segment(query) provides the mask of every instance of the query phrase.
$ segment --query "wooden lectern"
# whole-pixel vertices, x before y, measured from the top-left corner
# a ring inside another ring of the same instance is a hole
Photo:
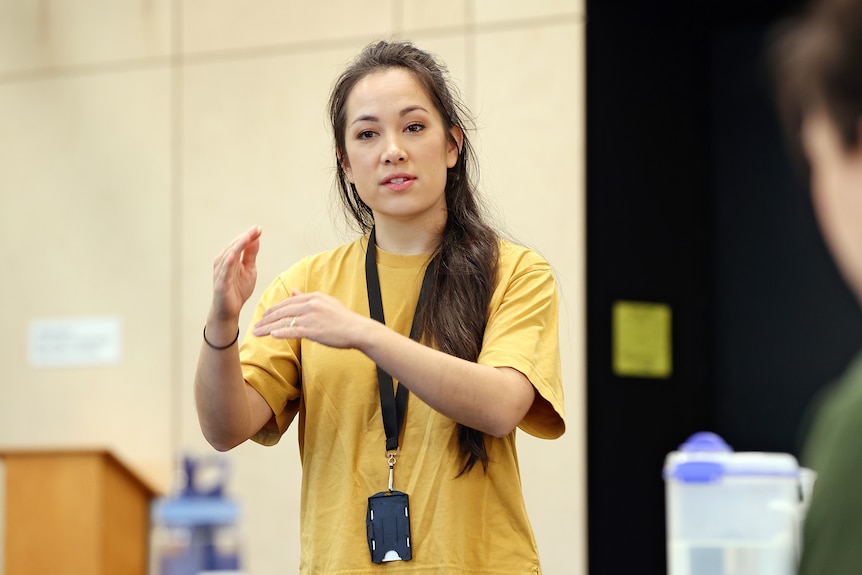
[[[79,574],[84,575],[147,575],[150,517],[150,502],[155,493],[143,480],[109,452],[96,450],[75,451],[0,451],[5,470],[4,523],[5,575]]]

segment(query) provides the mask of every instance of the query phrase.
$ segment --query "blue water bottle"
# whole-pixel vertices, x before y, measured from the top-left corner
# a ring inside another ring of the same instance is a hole
[[[152,507],[152,521],[154,526],[153,545],[158,575],[240,575],[239,508],[238,504],[225,496],[224,490],[227,473],[227,461],[222,458],[196,459],[186,456],[182,463],[184,473],[181,486],[176,495],[156,500]]]

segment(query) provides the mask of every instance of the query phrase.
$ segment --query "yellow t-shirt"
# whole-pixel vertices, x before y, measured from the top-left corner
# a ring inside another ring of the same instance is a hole
[[[537,549],[522,495],[514,432],[503,438],[485,437],[490,462],[486,473],[480,464],[463,476],[457,477],[463,462],[459,455],[456,423],[410,395],[395,473],[395,489],[409,494],[413,560],[373,565],[367,545],[365,519],[368,497],[388,488],[388,470],[375,364],[360,351],[335,349],[307,340],[281,340],[247,334],[240,349],[245,379],[266,399],[273,411],[279,431],[264,428],[252,439],[267,446],[276,443],[298,412],[300,458],[302,463],[300,573],[307,575],[348,575],[389,573],[435,575],[519,575],[540,573]],[[558,294],[549,265],[532,251],[501,240],[497,285],[490,304],[490,314],[478,363],[512,367],[525,374],[538,392],[536,401],[519,427],[534,436],[553,439],[565,430],[558,336]],[[364,266],[367,236],[335,249],[305,258],[276,278],[263,294],[255,313],[255,322],[266,309],[289,296],[292,290],[326,292],[357,313],[369,315]],[[409,333],[428,256],[402,256],[376,250],[386,325],[405,335]]]

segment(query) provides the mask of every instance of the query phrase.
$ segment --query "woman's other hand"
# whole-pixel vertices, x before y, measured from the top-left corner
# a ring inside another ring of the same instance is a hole
[[[309,339],[327,346],[341,349],[358,348],[363,332],[373,320],[350,311],[337,298],[318,292],[307,294],[294,289],[291,297],[269,308],[254,327],[254,335],[259,336],[270,335],[277,338],[302,338]]]
[[[242,307],[252,294],[256,283],[257,274],[256,259],[260,245],[260,238],[262,231],[259,226],[254,226],[234,239],[215,259],[213,263],[213,299],[210,317],[219,321],[231,321],[235,323],[239,316]]]

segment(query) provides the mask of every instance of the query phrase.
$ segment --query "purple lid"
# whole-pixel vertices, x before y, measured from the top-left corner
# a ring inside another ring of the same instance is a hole
[[[699,432],[692,435],[679,447],[678,451],[668,454],[663,472],[663,477],[686,483],[711,483],[720,481],[727,477],[762,477],[797,478],[799,471],[797,460],[791,454],[755,452],[736,452],[717,434],[710,432]]]
[[[722,452],[729,453],[734,451],[718,434],[710,432],[699,432],[690,436],[678,449],[683,452]]]

